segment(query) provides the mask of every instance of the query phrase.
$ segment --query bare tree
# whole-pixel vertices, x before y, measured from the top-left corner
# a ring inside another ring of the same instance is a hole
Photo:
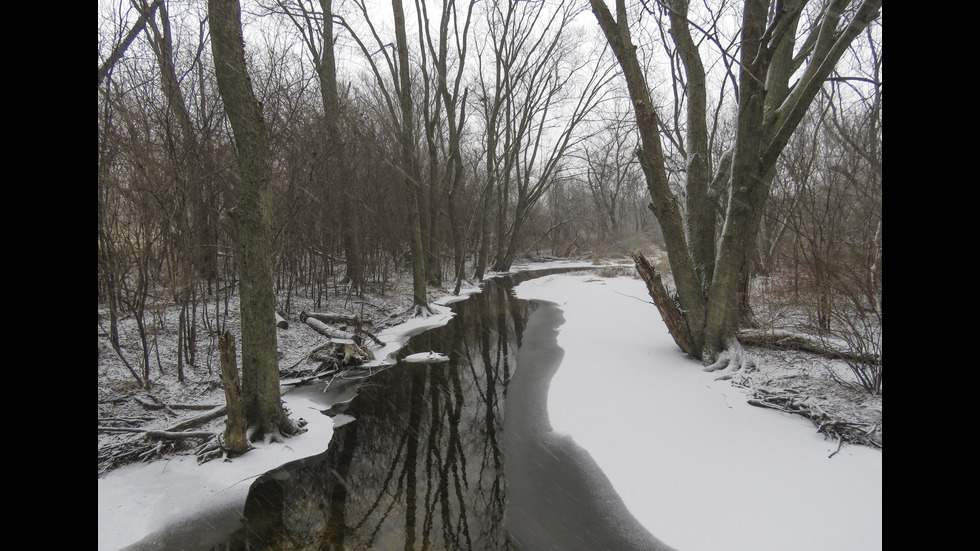
[[[401,165],[404,183],[407,191],[410,235],[410,247],[412,259],[413,287],[413,302],[417,315],[430,313],[426,291],[425,252],[423,248],[422,223],[421,183],[415,134],[415,114],[412,93],[412,81],[410,73],[407,37],[404,10],[401,0],[392,0],[396,40],[398,85],[397,89],[400,108],[400,125]]]
[[[299,429],[283,409],[279,389],[279,377],[272,270],[270,199],[272,172],[270,153],[261,107],[253,92],[245,60],[240,9],[238,0],[209,0],[209,21],[217,81],[235,137],[238,154],[240,177],[237,205],[228,213],[235,224],[237,258],[240,276],[242,343],[242,387],[246,419],[253,439],[269,436],[273,438],[296,433]]]
[[[369,49],[367,44],[344,18],[339,18],[339,22],[349,31],[369,64],[383,102],[391,118],[395,122],[399,139],[398,165],[406,196],[405,210],[409,221],[408,237],[413,285],[413,307],[417,315],[428,315],[431,311],[427,303],[425,253],[423,245],[422,223],[425,206],[422,200],[422,183],[416,134],[416,119],[404,7],[400,0],[392,0],[392,11],[394,18],[395,42],[391,43],[382,39],[372,21],[369,8],[363,0],[356,2],[378,50]],[[388,71],[384,74],[375,59],[376,55],[382,58]],[[393,44],[396,56],[391,55],[388,50]]]
[[[688,86],[686,210],[668,181],[660,120],[631,37],[631,26],[625,0],[615,0],[615,18],[603,0],[591,0],[592,9],[624,72],[642,142],[638,154],[652,200],[651,206],[662,228],[676,290],[676,299],[659,284],[660,276],[638,255],[637,264],[679,347],[713,369],[742,364],[745,359],[736,338],[742,294],[750,271],[749,258],[755,247],[760,221],[777,160],[816,95],[854,39],[878,16],[882,0],[868,0],[847,12],[848,0],[830,0],[816,17],[808,35],[798,44],[798,26],[807,2],[795,0],[770,4],[765,0],[746,0],[742,5],[735,141],[713,169],[704,146],[703,70],[689,41],[692,23],[687,0],[663,2],[672,35],[685,66]],[[715,234],[716,214],[721,208],[721,233]],[[790,86],[790,80],[799,68],[802,76]]]
[[[424,94],[423,115],[429,154],[429,189],[430,201],[427,240],[427,279],[434,284],[441,283],[441,219],[447,217],[449,235],[453,247],[455,291],[458,295],[464,272],[464,264],[466,228],[458,200],[464,187],[464,164],[462,142],[467,117],[465,109],[468,90],[462,86],[467,66],[467,57],[474,1],[464,2],[462,13],[455,0],[444,0],[438,13],[438,27],[433,31],[426,2],[416,0],[416,10],[420,31],[419,35]],[[455,47],[450,51],[450,43]]]
[[[319,0],[315,3],[307,0],[275,0],[276,8],[288,17],[300,34],[318,78],[322,104],[326,146],[325,181],[315,191],[321,213],[336,212],[340,222],[339,230],[345,255],[346,272],[343,279],[357,294],[364,289],[364,261],[361,249],[361,238],[358,234],[357,215],[354,211],[358,189],[350,180],[352,158],[345,134],[340,127],[343,117],[336,65],[333,0]],[[328,239],[326,235],[321,235],[324,249]]]
[[[607,84],[615,75],[604,51],[579,51],[580,42],[569,33],[579,8],[572,4],[522,3],[495,3],[487,8],[488,49],[480,52],[479,101],[485,125],[487,152],[487,182],[481,209],[483,225],[477,270],[478,278],[490,256],[491,228],[496,246],[492,270],[507,271],[521,250],[525,223],[550,186],[563,177],[568,167],[568,157],[584,140],[583,123],[608,90]],[[496,203],[495,218],[491,216],[491,201]]]
[[[104,80],[111,72],[116,63],[121,59],[131,44],[140,33],[145,29],[147,22],[153,18],[155,10],[162,5],[163,0],[154,0],[149,6],[144,2],[134,3],[139,12],[139,17],[123,38],[115,44],[112,50],[104,61],[100,65],[98,71],[98,81],[100,87]]]
[[[598,225],[597,230],[600,241],[612,236],[618,236],[623,228],[625,212],[637,195],[636,190],[641,187],[642,176],[633,154],[637,137],[631,123],[625,120],[629,114],[617,112],[606,122],[605,126],[588,145],[585,152],[585,180],[593,202]]]

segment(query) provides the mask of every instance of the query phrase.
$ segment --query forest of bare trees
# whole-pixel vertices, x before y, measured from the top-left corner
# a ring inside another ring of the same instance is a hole
[[[225,331],[230,299],[248,291],[242,264],[254,247],[267,247],[274,309],[288,315],[291,297],[302,294],[318,301],[340,294],[388,293],[398,278],[411,278],[416,313],[425,315],[427,287],[455,288],[532,256],[613,256],[664,249],[670,261],[645,275],[664,276],[666,306],[684,326],[675,337],[683,350],[709,364],[736,354],[738,328],[804,329],[828,348],[842,344],[867,390],[881,391],[882,182],[881,177],[881,2],[783,0],[560,2],[305,0],[244,0],[240,11],[246,75],[268,154],[261,207],[269,243],[247,244],[240,218],[249,199],[248,153],[215,58],[218,54],[216,1],[106,0],[99,2],[98,204],[100,326],[136,382],[149,389],[157,372],[195,364],[202,342]],[[179,309],[177,365],[164,365],[154,353],[154,326],[166,308]],[[121,348],[117,323],[125,316],[138,322],[140,352]]]

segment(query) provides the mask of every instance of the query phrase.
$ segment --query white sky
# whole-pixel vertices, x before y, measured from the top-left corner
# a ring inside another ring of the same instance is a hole
[[[877,550],[882,548],[882,451],[848,445],[830,459],[838,443],[825,440],[805,418],[747,405],[744,392],[701,371],[699,364],[682,354],[670,338],[640,279],[604,278],[582,274],[550,276],[528,281],[515,288],[519,298],[553,301],[561,306],[565,320],[558,333],[558,345],[565,350],[564,359],[551,384],[548,409],[554,431],[568,434],[592,455],[636,518],[657,537],[681,551]],[[292,416],[306,418],[308,431],[281,444],[265,444],[230,462],[213,461],[199,466],[192,456],[116,469],[98,481],[99,550],[117,550],[182,519],[193,519],[209,509],[241,508],[253,477],[286,462],[321,453],[335,421],[317,412],[325,406],[313,402],[300,390],[283,396]],[[442,314],[389,329],[378,336],[390,343],[377,357],[401,348],[407,334],[449,321],[451,313]]]

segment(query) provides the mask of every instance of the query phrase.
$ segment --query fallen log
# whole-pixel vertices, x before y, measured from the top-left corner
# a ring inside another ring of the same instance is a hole
[[[741,344],[771,349],[794,350],[811,353],[825,357],[874,364],[880,362],[880,357],[876,358],[829,347],[806,337],[802,335],[782,332],[762,332],[741,330],[737,337]]]
[[[277,311],[275,314],[276,327],[282,329],[288,329],[288,321],[283,318]]]
[[[182,432],[175,432],[156,430],[151,430],[146,433],[147,436],[159,439],[168,440],[177,440],[189,438],[202,438],[209,439],[218,435],[218,433],[206,431]]]
[[[312,319],[323,324],[327,330],[337,332],[337,338],[348,338],[354,340],[359,344],[361,344],[360,334],[363,333],[373,340],[379,346],[383,346],[386,344],[370,331],[363,327],[363,321],[358,317],[332,313],[309,313],[302,311],[299,315],[299,319],[319,332],[321,332],[308,320]],[[336,328],[332,328],[329,324],[334,324],[341,323],[353,324],[355,327],[355,333],[346,332]]]
[[[200,426],[225,415],[227,411],[227,406],[219,406],[205,414],[192,418],[172,426],[165,430],[169,432],[176,432],[185,431],[188,429]]]
[[[173,425],[162,432],[168,432],[177,433],[192,428],[198,427],[205,424],[226,414],[226,406],[217,406],[209,412]],[[106,432],[148,432],[150,429],[146,429],[123,427],[111,427],[99,425],[99,431]]]
[[[154,403],[142,399],[138,396],[134,396],[134,400],[146,409],[151,410],[167,409],[198,410],[210,410],[220,406],[220,404],[165,404],[161,402]]]
[[[361,340],[353,333],[341,330],[339,328],[333,327],[315,317],[311,316],[303,318],[301,313],[301,320],[317,332],[322,335],[332,339],[341,339],[352,340],[356,342]]]
[[[327,312],[328,313],[308,313],[304,311],[299,314],[300,321],[304,321],[308,317],[312,317],[325,323],[350,323],[352,324],[359,325],[363,322],[359,317]]]

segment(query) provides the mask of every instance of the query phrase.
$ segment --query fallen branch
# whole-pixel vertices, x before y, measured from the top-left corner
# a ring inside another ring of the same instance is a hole
[[[166,409],[175,410],[179,409],[184,410],[210,410],[220,406],[220,404],[166,404],[153,396],[149,395],[157,402],[149,402],[137,396],[133,397],[140,405],[149,410],[155,410]],[[175,415],[177,413],[172,411]]]
[[[880,362],[880,358],[873,358],[866,355],[852,353],[844,350],[830,348],[821,344],[802,335],[778,332],[764,332],[741,330],[738,335],[738,340],[744,345],[756,346],[769,349],[795,350],[811,353],[830,358],[870,363]]]
[[[851,443],[873,447],[881,449],[882,445],[876,433],[877,425],[873,424],[869,425],[845,422],[839,419],[834,419],[818,406],[795,392],[789,391],[777,394],[759,389],[754,389],[752,398],[746,401],[756,407],[773,409],[787,413],[801,415],[811,421],[817,428],[817,432],[829,438],[834,438]]]
[[[146,392],[147,396],[148,396],[152,399],[154,403],[152,405],[148,402],[141,400],[138,396],[134,397],[136,401],[145,407],[151,407],[154,409],[163,409],[172,415],[177,416],[176,412],[164,402],[149,392]]]
[[[145,429],[125,427],[112,427],[98,426],[99,432],[122,432],[141,433],[148,437],[166,440],[177,440],[189,438],[211,438],[217,435],[217,433],[207,431],[179,432],[164,430]]]
[[[100,422],[120,422],[132,424],[154,420],[154,417],[99,417],[98,420]]]
[[[205,424],[226,414],[226,406],[218,406],[207,413],[181,422],[159,432],[166,433],[178,433],[189,434],[183,431],[200,426]],[[100,432],[130,432],[149,433],[154,431],[149,429],[122,427],[100,426],[98,427]]]
[[[187,420],[172,426],[165,430],[169,432],[177,432],[200,426],[225,415],[227,411],[226,406],[218,406],[207,413]]]
[[[189,438],[202,438],[209,439],[217,436],[217,433],[206,431],[184,432],[175,432],[167,431],[154,430],[146,432],[146,435],[155,438],[166,440],[177,440]]]

